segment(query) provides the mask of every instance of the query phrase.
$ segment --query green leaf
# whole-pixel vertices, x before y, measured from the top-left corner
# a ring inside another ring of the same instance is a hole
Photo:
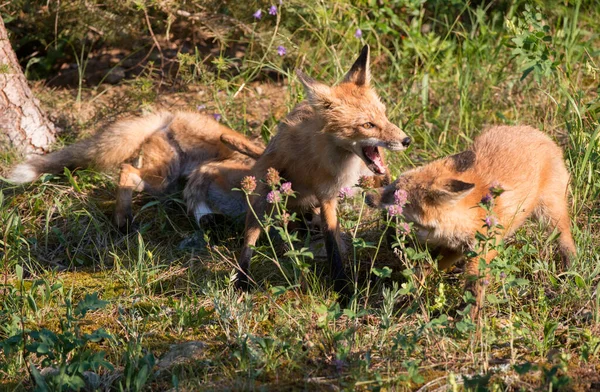
[[[376,268],[373,268],[373,274],[381,278],[389,278],[391,275],[392,271],[389,267],[385,266],[384,267],[380,269]]]
[[[283,286],[275,286],[270,288],[271,293],[276,297],[277,297],[286,293],[287,291],[287,289]]]
[[[104,308],[108,303],[108,301],[103,301],[98,298],[98,293],[97,292],[90,294],[86,294],[84,299],[80,301],[77,305],[75,309],[75,314],[81,317],[85,317],[86,313],[89,311],[91,311]]]

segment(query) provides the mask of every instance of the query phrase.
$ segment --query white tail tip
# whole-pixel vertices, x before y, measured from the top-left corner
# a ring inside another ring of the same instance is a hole
[[[39,173],[37,171],[34,166],[28,163],[24,163],[16,166],[12,171],[8,178],[9,181],[13,183],[22,184],[31,182],[35,180],[39,177]]]

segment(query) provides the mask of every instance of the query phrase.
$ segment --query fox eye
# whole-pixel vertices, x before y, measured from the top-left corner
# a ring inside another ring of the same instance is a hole
[[[367,122],[363,124],[362,127],[366,129],[370,129],[375,127],[375,125],[374,124],[370,122]]]

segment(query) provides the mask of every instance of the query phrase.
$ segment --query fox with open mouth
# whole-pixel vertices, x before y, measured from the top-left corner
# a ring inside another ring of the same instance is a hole
[[[309,209],[315,206],[320,206],[321,223],[328,259],[331,265],[334,286],[337,291],[343,290],[347,282],[342,263],[339,225],[336,211],[338,194],[341,188],[355,185],[365,165],[376,175],[385,175],[387,171],[381,152],[381,148],[397,151],[406,149],[412,141],[402,130],[388,120],[385,107],[370,84],[369,47],[365,46],[342,82],[334,86],[323,84],[298,71],[298,76],[305,89],[306,100],[298,104],[278,125],[278,132],[271,140],[251,172],[257,178],[264,178],[268,168],[275,168],[286,180],[291,182],[297,197],[291,200],[290,208]],[[254,212],[247,213],[244,245],[239,260],[240,271],[238,285],[246,288],[252,249],[261,234],[261,227],[256,217],[262,217],[268,206],[265,196],[269,190],[268,185],[260,183],[256,191],[260,196],[252,196],[251,201]]]

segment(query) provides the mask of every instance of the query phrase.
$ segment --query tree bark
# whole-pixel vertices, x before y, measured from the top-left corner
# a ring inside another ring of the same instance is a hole
[[[47,152],[49,145],[55,141],[56,129],[40,108],[39,102],[34,96],[28,85],[8,38],[8,34],[3,21],[0,16],[0,146],[5,145],[15,148],[25,154]]]

